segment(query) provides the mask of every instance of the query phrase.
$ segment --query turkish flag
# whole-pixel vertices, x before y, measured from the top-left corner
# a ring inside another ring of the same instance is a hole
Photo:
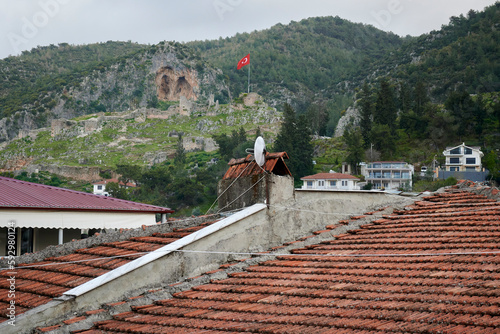
[[[250,64],[250,54],[248,54],[240,60],[237,65],[237,69],[239,70],[240,69],[244,66]]]

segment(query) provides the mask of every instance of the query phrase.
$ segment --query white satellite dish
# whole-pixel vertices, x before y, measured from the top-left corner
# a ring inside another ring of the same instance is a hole
[[[265,153],[266,155],[265,143],[264,139],[260,136],[256,139],[254,146],[254,155],[256,163],[260,166],[263,166],[265,162]]]

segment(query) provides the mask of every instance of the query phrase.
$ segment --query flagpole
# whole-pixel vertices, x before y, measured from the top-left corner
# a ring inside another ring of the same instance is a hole
[[[250,81],[250,72],[251,62],[248,67],[248,84],[247,93],[249,93]]]

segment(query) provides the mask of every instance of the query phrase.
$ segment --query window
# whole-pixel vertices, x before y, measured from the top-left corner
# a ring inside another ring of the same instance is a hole
[[[98,190],[102,190],[102,185],[98,185],[97,188]]]
[[[336,181],[330,181],[330,187],[336,187]]]
[[[449,161],[450,159],[450,164],[459,164],[460,162],[460,158],[450,158]]]
[[[402,178],[401,177],[401,173],[399,172],[394,172],[393,174],[393,178],[398,179]]]
[[[347,187],[348,183],[348,181],[342,181],[342,185],[343,187]]]
[[[466,148],[468,147],[464,148],[464,154],[469,155],[473,154],[472,153],[472,149],[470,148]]]
[[[410,179],[410,173],[408,172],[403,172],[402,175],[402,179]]]
[[[466,164],[469,165],[475,165],[476,163],[476,158],[466,158]]]
[[[455,154],[453,155],[457,154],[461,154],[461,149],[462,148],[458,147],[457,148],[450,150],[450,154]]]
[[[320,187],[324,187],[325,183],[324,180],[320,180],[322,181],[318,181],[318,186]]]
[[[307,181],[307,188],[312,188],[313,186],[313,181]]]
[[[383,178],[388,179],[392,178],[391,177],[391,173],[389,172],[384,172],[383,174]]]
[[[450,167],[450,171],[459,171],[459,167]]]

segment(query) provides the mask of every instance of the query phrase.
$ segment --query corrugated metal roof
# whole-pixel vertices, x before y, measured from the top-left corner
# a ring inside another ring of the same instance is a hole
[[[339,173],[319,173],[317,174],[303,177],[301,180],[327,180],[325,179],[332,180],[336,180],[347,179],[358,180],[360,179],[351,175]]]
[[[173,210],[166,208],[108,197],[81,192],[50,186],[27,182],[5,177],[0,177],[0,208],[18,209],[49,209],[72,210],[114,211],[152,212],[159,213],[171,213]]]
[[[262,174],[265,172],[273,173],[279,175],[291,175],[289,170],[284,161],[284,159],[289,159],[289,158],[286,152],[280,152],[272,153],[266,152],[266,160],[262,168],[255,162],[253,155],[249,154],[246,158],[236,159],[231,159],[228,165],[230,166],[223,178],[224,179],[228,179]]]

